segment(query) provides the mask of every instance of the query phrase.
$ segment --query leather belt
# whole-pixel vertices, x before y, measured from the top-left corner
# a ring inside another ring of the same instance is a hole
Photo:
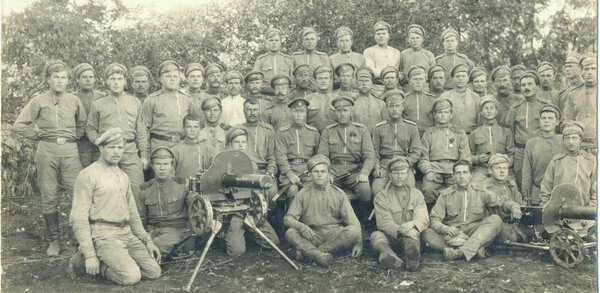
[[[181,141],[181,139],[180,135],[176,135],[170,136],[163,135],[151,133],[150,136],[152,138],[160,140],[173,142],[177,142]]]
[[[303,164],[308,162],[308,160],[306,159],[300,158],[296,158],[298,159],[288,159],[289,164],[290,163]]]
[[[40,138],[42,139],[38,139],[41,141],[55,143],[61,145],[63,145],[67,143],[75,143],[76,141],[71,139],[63,138],[49,139],[51,138]]]
[[[432,160],[431,162],[447,163],[455,163],[458,161],[446,159],[441,159],[443,160]]]
[[[100,220],[99,221],[91,220],[88,222],[93,225],[101,225],[113,227],[123,228],[129,226],[129,220],[117,223],[113,222],[104,221]]]
[[[518,148],[524,149],[526,146],[525,144],[517,143],[515,141],[515,147]]]
[[[136,142],[135,141],[135,139],[128,139],[130,140],[125,140],[126,145],[127,144]]]
[[[336,159],[332,159],[331,162],[332,164],[339,165],[357,165],[360,163],[354,160],[350,160]]]
[[[394,158],[405,156],[403,155],[382,155],[381,158],[383,160],[395,159]]]

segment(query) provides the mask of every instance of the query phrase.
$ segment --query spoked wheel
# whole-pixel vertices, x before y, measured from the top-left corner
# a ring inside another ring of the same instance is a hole
[[[196,196],[189,207],[188,211],[189,219],[193,232],[198,235],[202,235],[210,233],[211,229],[213,225],[214,217],[213,209],[211,203],[206,197],[202,196]]]
[[[552,236],[550,242],[549,250],[553,260],[557,264],[565,268],[573,268],[582,262],[584,258],[584,243],[581,237],[577,235],[574,231],[567,229],[561,229]]]
[[[268,206],[267,202],[262,194],[253,190],[252,193],[252,197],[250,200],[250,207],[249,214],[253,216],[255,220],[256,226],[261,226],[267,218]]]

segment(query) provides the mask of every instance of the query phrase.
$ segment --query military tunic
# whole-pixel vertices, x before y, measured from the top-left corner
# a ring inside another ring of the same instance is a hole
[[[265,95],[259,94],[255,96],[251,95],[252,94],[247,94],[245,98],[248,99],[255,99],[258,101],[260,117],[259,115],[260,122],[261,121],[265,123],[269,123],[267,121],[269,114],[269,109],[273,106],[274,102],[273,98],[270,97]]]
[[[480,123],[479,106],[480,96],[469,89],[461,92],[457,89],[453,89],[446,92],[440,96],[441,99],[446,98],[452,102],[452,111],[453,113],[451,123],[464,129],[467,134],[471,133]]]
[[[508,94],[510,95],[505,96],[501,96],[497,93],[495,97],[497,102],[496,104],[496,108],[498,112],[496,119],[499,125],[511,128],[511,124],[507,124],[506,117],[508,113],[512,106],[518,103],[524,99],[522,96],[512,93]]]
[[[298,87],[296,87],[296,89],[290,93],[289,98],[292,100],[296,98],[302,97],[306,98],[309,96],[314,93],[314,92],[307,88],[308,89],[302,89]]]
[[[331,105],[331,101],[335,98],[333,93],[329,92],[326,93],[316,92],[307,97],[307,99],[310,103],[308,107],[308,124],[318,129],[321,134],[327,126],[332,124],[336,122],[335,113],[334,114],[335,108]]]
[[[355,66],[355,70],[365,65],[365,59],[363,55],[359,53],[354,52],[350,52],[346,53],[337,52],[329,57],[333,69],[334,69],[339,65],[345,63],[349,63]]]
[[[198,135],[198,139],[199,143],[205,143],[211,146],[215,151],[217,153],[225,149],[226,141],[226,135],[227,131],[232,127],[223,123],[218,124],[213,126],[213,125],[206,124],[200,131]]]
[[[83,135],[78,141],[78,148],[80,160],[83,168],[88,166],[99,158],[100,154],[97,146],[96,146],[90,141],[86,135]],[[90,110],[92,102],[97,100],[107,94],[93,90],[88,92],[85,92],[80,89],[74,93],[80,100],[87,114],[89,115]]]
[[[293,69],[300,65],[304,65],[305,64],[309,66],[310,72],[313,72],[316,67],[322,64],[326,64],[333,68],[331,61],[328,57],[324,52],[316,51],[309,52],[303,51],[293,52],[292,56],[293,62]],[[292,76],[291,72],[288,76]]]
[[[480,160],[481,156],[485,155],[504,154],[510,158],[510,162],[513,163],[514,151],[514,138],[512,133],[509,128],[500,126],[496,121],[490,122],[492,123],[487,122],[473,131],[469,136],[469,143],[472,155],[473,155],[473,175],[472,182],[482,182],[489,174],[488,163]]]
[[[549,101],[553,104],[557,106],[562,111],[564,111],[563,106],[565,103],[563,100],[563,98],[558,90],[554,89],[547,91],[540,88],[541,89],[537,92],[537,96],[542,99]]]
[[[292,72],[294,68],[292,56],[279,52],[276,53],[266,53],[259,56],[258,57],[253,67],[253,71],[258,71],[262,73],[264,77],[262,87],[262,92],[272,94],[273,90],[270,86],[270,82],[273,77],[278,74],[283,74],[287,76],[292,76]]]
[[[583,140],[583,148],[586,149],[590,148],[595,149],[597,146],[597,97],[597,89],[595,85],[591,86],[583,85],[573,90],[567,95],[564,110],[564,120],[575,120],[584,125]]]
[[[195,177],[197,173],[207,169],[211,165],[213,157],[216,155],[216,150],[210,145],[208,141],[201,142],[194,142],[186,139],[182,141],[171,149],[174,156],[174,168],[176,176],[183,178]]]
[[[539,200],[538,194],[539,195],[541,183],[549,163],[553,157],[565,152],[566,148],[564,144],[562,135],[553,135],[550,137],[544,137],[540,136],[530,139],[527,143],[525,150],[522,171],[521,193],[526,198],[531,198]]]
[[[396,240],[399,234],[401,236],[400,225],[406,223],[412,223],[414,229],[421,232],[429,227],[429,217],[423,195],[417,188],[406,185],[399,188],[389,185],[375,196],[374,203],[378,230],[382,231],[385,235]]]
[[[571,184],[575,186],[579,192],[583,200],[584,205],[595,207],[597,204],[597,165],[595,156],[586,152],[580,152],[573,155],[565,153],[554,156],[548,165],[541,184],[541,194],[550,195],[554,187],[563,184]],[[549,198],[544,198],[545,202]]]
[[[415,66],[420,66],[424,67],[426,72],[431,66],[435,65],[435,58],[432,52],[422,48],[417,50],[411,49],[413,48],[409,48],[402,51],[400,56],[399,67],[399,71],[406,77],[409,69]]]
[[[403,116],[404,118],[415,122],[418,128],[421,135],[425,132],[426,129],[434,125],[434,120],[432,110],[433,104],[435,101],[436,97],[428,93],[422,93],[412,92],[407,95],[404,101],[404,105]]]
[[[445,68],[446,76],[446,82],[444,86],[446,90],[454,89],[455,85],[452,77],[451,76],[451,72],[454,67],[459,64],[467,64],[470,68],[474,68],[474,63],[465,55],[460,53],[456,53],[448,54],[450,53],[445,53],[436,57],[435,58],[435,63],[441,65]]]
[[[269,124],[274,128],[272,129],[278,129],[286,126],[292,124],[293,120],[292,113],[290,109],[287,104],[288,104],[289,99],[281,100],[275,98],[273,103],[268,110],[268,115],[266,121]]]
[[[388,114],[386,108],[386,104],[381,100],[376,98],[372,95],[367,96],[363,96],[359,95],[355,102],[352,117],[352,121],[362,124],[366,126],[371,134],[375,129],[376,124],[382,121],[387,120]]]

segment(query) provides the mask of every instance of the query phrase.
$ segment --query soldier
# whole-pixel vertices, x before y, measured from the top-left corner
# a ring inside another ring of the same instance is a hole
[[[180,68],[178,64],[171,59],[160,64],[158,68],[158,74],[162,87],[160,90],[150,95],[144,102],[142,106],[142,118],[149,132],[150,140],[150,152],[159,146],[174,147],[180,140],[183,133],[183,119],[186,115],[198,112],[191,98],[179,88],[180,84]]]
[[[429,84],[429,93],[433,95],[438,99],[441,95],[441,94],[445,92],[444,85],[445,85],[446,77],[445,73],[446,69],[441,65],[437,64],[430,67],[427,73],[427,80]]]
[[[583,137],[582,148],[595,154],[597,147],[597,123],[596,119],[597,115],[597,75],[596,54],[585,54],[580,61],[583,73],[583,77],[585,81],[584,85],[573,90],[566,96],[565,120],[575,120],[585,125]]]
[[[253,67],[253,71],[258,71],[263,74],[262,93],[270,96],[274,94],[273,89],[269,87],[270,82],[275,75],[283,74],[289,76],[293,74],[292,70],[294,69],[293,60],[291,56],[281,52],[282,34],[280,30],[275,28],[270,28],[266,34],[266,45],[268,52],[258,56]]]
[[[521,75],[525,73],[527,69],[524,65],[520,64],[516,65],[515,65],[510,68],[511,72],[511,82],[514,94],[521,95],[522,95],[520,80]]]
[[[494,84],[494,86],[496,93],[495,97],[497,102],[496,107],[498,112],[497,119],[498,124],[504,127],[511,127],[506,122],[506,116],[511,107],[523,99],[523,97],[512,92],[511,80],[510,78],[511,74],[511,70],[507,65],[502,65],[497,67],[492,70],[491,75],[491,79]]]
[[[338,82],[339,88],[334,93],[338,96],[346,96],[350,97],[355,101],[359,93],[356,89],[355,74],[355,68],[353,64],[347,63],[342,63],[335,68],[334,73],[335,71],[335,76]]]
[[[209,96],[202,88],[204,84],[204,75],[205,69],[201,64],[197,63],[191,63],[186,66],[185,71],[185,75],[188,86],[187,91],[197,108],[201,105],[203,100]],[[202,121],[200,122],[204,122],[201,114]]]
[[[208,85],[208,89],[206,93],[209,97],[214,97],[220,100],[226,96],[226,93],[222,92],[221,88],[223,80],[222,81],[223,68],[218,64],[214,63],[210,63],[205,67],[206,75],[206,82]]]
[[[268,109],[272,106],[273,102],[272,97],[261,94],[261,90],[263,87],[263,82],[264,76],[262,72],[256,71],[249,71],[244,78],[247,90],[245,96],[246,99],[256,100],[259,106],[259,117],[262,122],[266,122],[268,114]]]
[[[547,167],[551,159],[555,156],[564,153],[566,149],[563,140],[563,136],[554,132],[559,123],[561,116],[560,110],[552,104],[548,104],[541,107],[539,111],[539,121],[541,130],[538,136],[532,138],[527,142],[524,153],[524,158],[522,170],[521,193],[529,204],[534,205],[538,205],[540,201],[539,193],[542,180]]]
[[[567,79],[568,86],[559,93],[561,97],[560,100],[564,103],[566,103],[566,97],[571,91],[583,85],[584,84],[584,80],[582,76],[582,71],[579,62],[582,56],[576,52],[569,52],[567,54],[564,66],[565,75]],[[566,104],[562,105],[562,111],[565,111]]]
[[[195,177],[197,173],[201,173],[211,165],[213,157],[216,155],[216,151],[207,140],[200,142],[198,137],[201,125],[200,118],[198,115],[191,114],[184,117],[184,128],[185,136],[183,140],[172,148],[173,155],[174,159],[173,168],[175,172],[175,176],[186,179],[186,178]]]
[[[415,66],[421,66],[426,70],[435,64],[435,58],[433,53],[423,48],[422,44],[425,36],[425,32],[422,26],[415,24],[413,24],[408,27],[408,42],[411,47],[402,51],[399,63],[399,70],[402,74],[402,76],[407,76],[409,70]]]
[[[562,127],[562,132],[566,150],[564,153],[554,156],[548,165],[541,184],[541,191],[540,195],[544,203],[549,200],[548,196],[552,193],[553,188],[561,184],[573,184],[579,192],[585,206],[597,207],[597,168],[595,156],[582,150],[581,146],[585,131],[584,127],[581,123],[574,121],[566,121]]]
[[[287,197],[288,207],[300,189],[311,181],[306,166],[309,159],[316,154],[320,136],[318,130],[312,126],[306,124],[309,101],[303,98],[296,98],[288,104],[292,115],[292,124],[279,128],[275,135],[275,141],[276,145],[275,150],[277,165],[280,172],[279,181],[282,186],[291,184],[287,191]]]
[[[332,67],[331,61],[324,52],[317,51],[316,49],[318,42],[319,38],[314,28],[310,27],[305,27],[299,32],[300,40],[302,44],[303,50],[292,53],[293,64],[294,68],[299,65],[304,64],[308,65],[311,71],[321,65],[326,65]]]
[[[368,178],[375,164],[375,156],[372,139],[369,130],[363,125],[355,122],[351,122],[350,118],[352,115],[354,103],[350,98],[340,97],[333,100],[331,104],[335,109],[335,113],[337,118],[337,123],[332,124],[323,130],[320,140],[317,153],[324,155],[331,159],[331,167],[332,175],[335,176],[334,183],[339,187],[351,189],[357,196],[359,200],[358,207],[359,218],[366,224],[371,208],[371,189]]]
[[[290,94],[290,98],[293,99],[300,97],[305,98],[313,93],[312,89],[310,88],[311,84],[311,72],[309,66],[304,64],[294,67],[293,75],[296,87],[294,91]]]
[[[479,95],[468,89],[467,85],[469,73],[469,67],[465,64],[459,64],[452,70],[451,75],[454,81],[454,88],[442,94],[439,98],[445,98],[451,101],[453,105],[453,110],[460,115],[453,115],[452,123],[457,126],[461,127],[468,135],[480,124],[480,120],[478,108],[480,99]]]
[[[141,221],[150,235],[153,241],[159,249],[163,260],[175,255],[193,251],[194,247],[194,238],[190,241],[191,230],[188,226],[188,208],[191,204],[192,199],[188,194],[187,179],[173,176],[174,153],[166,147],[159,147],[151,154],[151,165],[156,177],[140,186],[142,191],[140,197],[136,200]]]
[[[244,122],[244,103],[245,99],[241,95],[241,90],[243,82],[243,76],[238,70],[230,70],[224,76],[223,80],[227,86],[228,95],[221,99],[222,108],[221,121],[226,124],[231,125],[236,125]]]
[[[87,63],[81,63],[74,68],[73,76],[78,89],[74,94],[80,99],[87,114],[89,113],[92,102],[107,94],[95,90],[94,86],[96,82],[96,75],[92,66]],[[99,150],[84,134],[78,141],[78,146],[79,157],[83,168],[87,167],[99,158]]]
[[[337,42],[338,52],[334,54],[329,57],[332,67],[336,69],[335,72],[340,77],[337,69],[339,65],[347,63],[352,65],[354,69],[359,68],[365,65],[365,60],[363,55],[352,51],[353,39],[353,31],[349,28],[345,26],[341,26],[335,30],[335,35]],[[334,85],[338,85],[341,81],[339,79],[334,81]]]
[[[70,276],[74,278],[86,272],[91,275],[100,274],[104,277],[120,285],[132,285],[138,282],[141,278],[156,279],[161,275],[161,269],[157,261],[161,258],[160,251],[153,242],[149,234],[145,231],[139,216],[134,197],[131,191],[128,176],[117,167],[125,148],[125,142],[119,128],[113,128],[103,133],[98,139],[98,143],[101,155],[100,159],[82,171],[77,177],[75,182],[73,202],[70,214],[70,223],[79,245],[78,253],[74,254],[69,263],[68,272]]]
[[[390,246],[401,247],[404,253],[406,262],[406,270],[415,271],[419,268],[420,254],[420,233],[429,227],[429,218],[426,205],[422,193],[408,182],[412,171],[411,164],[405,157],[398,157],[389,161],[388,167],[390,184],[377,194],[374,200],[378,231],[371,233],[371,242],[374,249],[379,255],[378,260],[385,268],[402,268],[403,260],[399,259]]]
[[[268,116],[266,120],[274,129],[278,129],[286,126],[291,124],[292,119],[290,110],[288,106],[289,98],[288,99],[291,83],[290,78],[286,75],[277,75],[273,77],[270,83],[272,88],[275,95],[274,102],[272,106],[268,110]]]
[[[400,72],[395,67],[391,66],[387,66],[382,69],[380,77],[383,83],[384,87],[384,88],[383,92],[381,96],[378,96],[381,100],[384,93],[391,90],[402,89],[399,85],[400,81]]]
[[[284,225],[289,228],[286,233],[286,241],[305,257],[321,266],[328,267],[333,261],[332,253],[345,250],[352,247],[352,256],[357,257],[362,254],[362,241],[360,224],[344,192],[334,185],[330,184],[330,161],[326,156],[316,155],[309,160],[307,166],[312,178],[312,183],[299,191],[291,205],[284,219]]]
[[[457,65],[462,64],[466,64],[468,69],[469,69],[474,67],[474,63],[465,55],[457,52],[457,48],[459,41],[459,34],[454,28],[448,28],[441,33],[441,39],[443,43],[444,50],[444,54],[435,57],[436,64],[442,65],[445,70],[445,78],[446,82],[444,86],[444,90],[450,90],[455,88],[455,81],[452,73]]]
[[[206,122],[202,127],[198,135],[198,140],[200,144],[207,144],[214,149],[215,153],[217,153],[225,149],[226,141],[226,132],[232,127],[221,122],[222,105],[219,99],[213,97],[209,97],[203,101],[201,108],[204,113]]]
[[[487,87],[487,71],[482,67],[476,67],[471,70],[471,71],[469,75],[469,82],[471,83],[471,87],[472,91],[479,95],[480,99],[488,94]]]
[[[427,129],[422,137],[423,154],[418,163],[418,167],[424,175],[422,190],[429,210],[433,207],[441,190],[453,184],[454,180],[452,166],[458,161],[463,160],[471,163],[471,154],[469,150],[468,138],[463,129],[450,123],[453,115],[452,103],[448,99],[440,98],[434,102],[432,109],[434,113],[435,125]]]
[[[414,122],[403,118],[402,115],[405,101],[403,93],[399,90],[393,90],[388,92],[384,95],[389,119],[378,123],[373,133],[373,142],[374,148],[377,158],[374,169],[374,179],[372,185],[372,194],[376,195],[389,183],[389,172],[387,168],[390,161],[399,156],[404,156],[409,163],[409,171],[407,180],[407,184],[414,187],[415,185],[414,171],[413,167],[421,156],[422,152],[421,140],[417,126]]]
[[[469,137],[469,143],[473,159],[472,182],[479,183],[483,181],[488,177],[489,173],[488,163],[491,156],[498,153],[507,155],[510,159],[512,165],[514,153],[514,138],[512,133],[509,128],[503,127],[498,124],[496,118],[498,114],[497,107],[498,102],[492,96],[486,96],[481,99],[479,106],[480,114],[483,119],[483,124],[473,131]]]
[[[272,177],[275,182],[269,190],[265,191],[265,195],[270,202],[278,191],[276,178],[277,170],[277,166],[275,158],[275,150],[274,131],[272,126],[263,122],[259,121],[260,112],[260,108],[257,100],[246,100],[243,105],[245,123],[241,124],[248,131],[248,145],[246,151],[252,161],[257,165],[258,173],[262,174],[266,174]]]
[[[455,184],[441,192],[439,197],[430,214],[430,228],[423,232],[423,239],[432,249],[443,252],[444,259],[448,261],[465,258],[468,263],[475,255],[481,258],[487,256],[486,246],[492,243],[502,229],[502,220],[497,214],[490,215],[485,210],[492,209],[500,209],[511,214],[514,219],[520,219],[522,215],[519,204],[507,199],[501,200],[492,192],[471,182],[471,175],[468,161],[459,160],[452,168]]]
[[[106,131],[113,128],[118,127],[122,130],[122,136],[125,142],[124,153],[118,164],[121,169],[128,177],[131,183],[131,187],[134,197],[138,197],[140,191],[139,187],[144,181],[144,177],[143,170],[148,167],[148,161],[149,150],[147,134],[145,125],[142,120],[142,106],[138,99],[125,93],[124,89],[126,82],[127,70],[123,65],[116,63],[112,63],[105,68],[105,77],[109,90],[109,94],[105,97],[93,102],[88,117],[86,129],[88,139],[98,145],[97,139]]]
[[[541,129],[539,121],[539,117],[540,109],[545,105],[551,102],[540,98],[537,95],[539,84],[539,77],[535,71],[527,71],[520,76],[520,87],[524,98],[511,107],[506,116],[506,123],[513,132],[515,140],[514,171],[518,185],[521,186],[522,172],[525,147],[528,140],[538,135]]]
[[[386,21],[378,21],[373,25],[374,38],[377,44],[364,50],[363,54],[365,58],[365,65],[373,70],[374,74],[377,76],[381,76],[382,69],[387,66],[393,66],[395,69],[399,67],[401,52],[397,49],[387,45],[390,39],[391,27]],[[373,89],[375,96],[381,96],[383,93],[383,81],[380,79],[376,79]],[[402,80],[405,76],[400,76],[398,80]]]
[[[556,67],[552,64],[548,62],[540,62],[537,67],[537,72],[540,78],[540,89],[538,92],[538,96],[543,99],[547,100],[556,105],[562,110],[562,106],[564,103],[564,101],[560,100],[560,92],[554,88],[555,75],[557,71]]]
[[[335,96],[331,91],[332,75],[332,69],[327,65],[321,65],[314,70],[313,75],[317,83],[317,87],[318,91],[306,97],[310,104],[308,108],[308,124],[315,127],[321,132],[329,125],[335,122],[335,116],[333,107],[330,105]]]
[[[371,69],[367,67],[358,68],[357,75],[357,82],[359,93],[355,101],[352,118],[352,121],[365,125],[369,131],[369,133],[373,133],[376,125],[382,121],[387,120],[388,116],[385,110],[386,105],[382,100],[378,99],[371,94],[371,90],[373,83],[374,75]]]
[[[415,66],[408,71],[407,74],[409,82],[410,92],[406,97],[404,102],[403,113],[404,118],[414,122],[418,127],[420,135],[421,136],[427,128],[432,127],[434,124],[432,111],[432,107],[437,97],[423,91],[425,84],[425,68],[419,66]]]
[[[142,104],[148,96],[153,85],[153,80],[152,75],[150,71],[147,67],[143,66],[136,66],[130,69],[129,81],[132,89],[131,94],[138,98]]]
[[[44,80],[51,86],[49,90],[32,98],[18,116],[13,126],[13,131],[17,134],[31,140],[37,140],[37,144],[35,156],[35,165],[37,172],[36,180],[41,194],[42,202],[42,210],[47,227],[50,244],[47,250],[48,256],[54,257],[60,255],[59,230],[59,219],[58,208],[59,204],[58,189],[60,181],[67,193],[72,194],[74,181],[81,168],[76,141],[82,137],[85,133],[86,114],[84,106],[77,96],[67,93],[66,89],[68,84],[69,69],[61,60],[51,60],[44,67]]]

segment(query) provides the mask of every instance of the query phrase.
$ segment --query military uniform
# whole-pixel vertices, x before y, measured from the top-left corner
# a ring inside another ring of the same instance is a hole
[[[540,198],[539,197],[541,183],[548,165],[552,158],[566,151],[562,135],[555,134],[550,137],[543,137],[541,136],[535,137],[529,140],[525,148],[523,165],[522,170],[521,192],[524,197],[539,202]]]
[[[512,163],[514,152],[514,138],[512,133],[509,128],[500,126],[496,121],[490,122],[486,121],[483,125],[474,130],[469,136],[469,143],[471,152],[473,156],[472,182],[477,183],[484,181],[489,175],[489,169],[487,163],[480,160],[480,157],[487,154],[507,154]]]
[[[195,177],[197,173],[207,169],[211,165],[213,157],[216,155],[216,150],[210,145],[208,140],[201,143],[192,141],[185,139],[171,149],[174,156],[174,168],[176,176],[183,178]]]
[[[334,94],[330,92],[324,93],[320,92],[316,92],[306,97],[306,98],[310,103],[308,107],[308,124],[316,128],[321,132],[328,126],[336,122],[334,112],[335,110],[331,104],[331,103],[334,98]]]
[[[585,206],[589,206],[596,207],[597,203],[597,164],[595,155],[585,152],[581,152],[574,154],[564,153],[554,156],[548,165],[541,184],[541,190],[540,197],[543,193],[542,203],[548,201],[554,187],[563,184],[571,184],[575,186],[579,192]]]
[[[261,91],[265,94],[272,95],[274,90],[269,86],[271,79],[275,76],[279,74],[284,74],[288,76],[292,76],[292,72],[294,67],[294,59],[290,55],[279,52],[275,53],[270,52],[258,56],[254,65],[253,68],[254,71],[260,71],[264,75],[263,84]]]
[[[451,123],[462,128],[469,135],[480,123],[479,106],[480,96],[467,88],[462,92],[457,89],[453,89],[444,93],[440,97],[441,99],[446,98],[452,102],[454,115],[452,117]]]
[[[213,126],[208,124],[204,125],[200,130],[198,134],[198,142],[202,144],[202,143],[206,143],[215,150],[215,154],[225,149],[226,141],[226,135],[227,131],[232,127],[223,123],[218,124]]]
[[[426,129],[434,125],[432,110],[433,103],[435,102],[436,98],[434,95],[427,93],[419,92],[421,93],[412,92],[407,95],[404,101],[404,105],[403,116],[404,118],[415,122],[418,128],[421,135],[425,132]]]
[[[352,121],[362,124],[366,126],[370,133],[374,133],[373,132],[377,124],[382,121],[387,120],[388,116],[385,103],[381,100],[370,94],[366,96],[359,95],[355,101],[354,108],[352,116]]]
[[[496,108],[498,112],[497,119],[497,123],[503,127],[507,127],[511,128],[511,124],[507,124],[506,117],[508,113],[512,106],[524,100],[523,96],[518,95],[511,93],[506,96],[502,96],[498,94],[495,95],[496,102]]]
[[[422,66],[427,71],[431,66],[435,65],[435,58],[433,53],[423,48],[416,50],[409,48],[402,51],[400,55],[399,67],[399,71],[406,77],[409,69],[415,66]]]
[[[254,99],[258,102],[259,108],[259,118],[261,122],[268,123],[267,121],[269,114],[269,109],[273,106],[274,102],[272,98],[268,96],[260,94],[256,95],[247,94],[244,99]]]
[[[289,98],[284,100],[275,99],[271,107],[269,108],[268,113],[269,113],[267,117],[266,122],[271,125],[274,129],[278,129],[290,125],[292,122],[292,116],[291,111],[288,107]]]
[[[298,87],[296,87],[296,89],[290,93],[289,98],[292,99],[298,98],[300,97],[307,98],[314,93],[313,91],[307,88],[306,89],[302,89]]]
[[[445,53],[436,57],[435,58],[435,63],[443,66],[446,70],[446,83],[444,87],[447,91],[455,88],[454,82],[451,76],[451,72],[454,67],[459,64],[466,64],[469,68],[473,68],[474,64],[466,55],[459,53],[455,53],[451,54]]]
[[[100,155],[97,146],[93,144],[85,134],[77,141],[79,155],[81,164],[83,168],[88,166],[99,158]],[[92,103],[93,102],[106,95],[107,94],[93,90],[89,92],[85,92],[80,89],[74,93],[80,100],[87,114],[89,114]]]
[[[564,120],[574,120],[586,125],[583,134],[583,143],[582,145],[583,149],[596,151],[597,145],[597,109],[596,111],[597,103],[597,89],[596,85],[592,86],[584,85],[575,89],[568,93],[565,99],[564,116]]]
[[[342,64],[347,63],[351,64],[355,66],[355,68],[359,68],[365,65],[365,59],[363,55],[355,52],[351,52],[345,53],[337,52],[329,57],[332,68],[336,68],[338,65]]]
[[[270,174],[274,177],[275,183],[266,193],[267,199],[271,200],[278,190],[275,176],[277,173],[277,166],[275,156],[275,144],[274,131],[272,126],[268,124],[260,122],[253,125],[247,122],[242,124],[246,129],[248,133],[246,152],[249,156],[252,162],[254,162],[257,166],[258,172],[262,174]]]
[[[293,69],[297,66],[305,64],[309,66],[309,70],[312,72],[318,66],[322,64],[326,64],[333,68],[331,61],[328,57],[324,52],[317,51],[309,52],[303,51],[300,51],[292,53],[293,65]],[[288,76],[292,76],[291,74]]]

